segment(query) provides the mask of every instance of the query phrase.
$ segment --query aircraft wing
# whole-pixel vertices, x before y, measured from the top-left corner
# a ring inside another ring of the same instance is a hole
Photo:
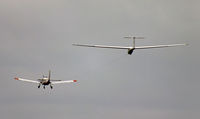
[[[52,81],[51,84],[56,84],[69,83],[77,82],[77,80],[68,80],[66,81]]]
[[[169,45],[161,45],[147,46],[139,46],[134,48],[137,49],[147,49],[154,48],[158,48],[171,47],[180,46],[184,46],[188,44],[171,44]]]
[[[129,49],[133,47],[130,47],[119,46],[115,46],[101,45],[95,45],[81,44],[71,44],[75,46],[89,47],[101,48],[105,48],[116,49]]]
[[[19,78],[13,78],[16,80],[28,82],[32,83],[36,83],[39,84],[41,82],[37,81],[31,80]]]

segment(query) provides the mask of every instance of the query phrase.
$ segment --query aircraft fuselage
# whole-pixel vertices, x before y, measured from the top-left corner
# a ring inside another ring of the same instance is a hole
[[[43,79],[38,79],[38,82],[39,80],[41,84],[44,85],[49,85],[51,83],[48,78],[41,78]]]

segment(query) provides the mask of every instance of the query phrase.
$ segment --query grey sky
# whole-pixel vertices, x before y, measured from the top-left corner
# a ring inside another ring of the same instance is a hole
[[[200,38],[199,34],[200,28],[200,9],[198,0],[105,0],[86,0],[82,1],[66,0],[36,0],[32,1],[22,0],[0,0],[0,67],[0,114],[1,118],[33,119],[38,118],[46,118],[51,119],[55,118],[86,119],[100,119],[104,118],[115,119],[119,119],[124,118],[131,119],[135,118],[140,119],[198,119],[200,108],[200,85],[199,75],[200,67],[200,59],[199,52]],[[126,55],[127,51],[121,50],[97,49],[74,47],[70,44],[75,43],[122,45],[129,45],[133,42],[122,38],[128,35],[144,36],[145,40],[137,40],[135,45],[171,44],[169,43],[189,43],[190,45],[186,47],[181,47],[161,49],[143,50],[134,51],[133,56]],[[12,78],[19,77],[34,79],[40,78],[43,74],[47,74],[50,68],[52,71],[52,78],[64,80],[76,79],[79,83],[66,85],[55,85],[52,91],[49,88],[45,90],[37,89],[37,85],[16,81]]]

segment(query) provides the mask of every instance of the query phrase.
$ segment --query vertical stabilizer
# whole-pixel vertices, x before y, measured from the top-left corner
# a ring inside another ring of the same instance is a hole
[[[51,74],[51,70],[49,70],[48,80],[50,81]]]

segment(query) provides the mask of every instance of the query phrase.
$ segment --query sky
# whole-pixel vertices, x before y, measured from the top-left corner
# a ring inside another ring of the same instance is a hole
[[[200,37],[199,33],[200,29],[200,1],[196,0],[89,0],[79,1],[71,0],[1,0],[0,3],[0,100],[0,117],[6,119],[36,119],[34,118],[42,119],[46,118],[51,119],[57,118],[64,119],[120,119],[124,118],[129,119],[191,119],[196,119],[200,118],[199,112],[200,110],[200,85],[199,75],[200,67],[200,57],[199,53]],[[142,36],[146,39],[136,41],[136,46],[181,43],[188,43],[190,46],[159,49],[141,50],[135,50],[130,57],[125,50],[95,49],[71,46],[73,43],[115,45],[130,46],[133,41],[122,38],[125,36]],[[14,76],[34,80],[48,74],[48,69],[52,69],[52,78],[62,80],[78,80],[78,83],[55,85],[52,91],[48,86],[45,90],[38,89],[36,84],[27,83],[13,80]]]

